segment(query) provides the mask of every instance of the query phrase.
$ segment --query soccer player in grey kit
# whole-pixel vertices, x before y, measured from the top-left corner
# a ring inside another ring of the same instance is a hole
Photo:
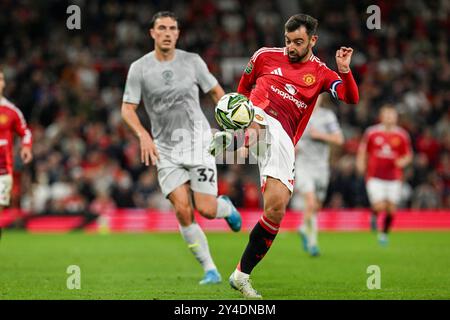
[[[194,208],[203,216],[209,219],[224,218],[233,231],[239,231],[241,227],[241,216],[227,196],[217,196],[217,171],[214,157],[207,152],[212,138],[210,126],[200,107],[199,98],[199,87],[212,98],[215,104],[224,95],[224,91],[199,55],[175,48],[179,32],[177,17],[172,12],[164,11],[155,14],[151,22],[150,35],[154,41],[154,50],[132,63],[128,72],[121,112],[124,120],[134,132],[140,141],[141,161],[147,166],[156,165],[160,187],[175,209],[180,231],[189,248],[202,266],[205,273],[199,284],[221,283],[221,277],[212,259],[205,234],[194,219]],[[151,135],[142,125],[137,115],[136,110],[142,98],[151,124]]]
[[[329,184],[330,168],[329,161],[331,149],[331,145],[342,145],[344,142],[344,136],[336,116],[332,110],[322,107],[323,102],[326,97],[324,93],[319,96],[309,122],[302,137],[297,145],[296,152],[296,184],[297,190],[294,198],[301,197],[303,201],[300,201],[303,207],[304,215],[303,223],[299,229],[303,244],[304,249],[312,256],[319,256],[318,235],[318,213],[326,196],[327,189]]]

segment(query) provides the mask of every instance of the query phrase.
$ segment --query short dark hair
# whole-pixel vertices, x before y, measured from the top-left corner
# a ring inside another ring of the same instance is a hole
[[[387,109],[391,109],[392,110],[397,111],[397,109],[394,104],[387,102],[389,103],[386,103],[382,105],[381,106],[379,110],[382,111]]]
[[[168,11],[159,11],[153,15],[150,26],[150,28],[154,28],[155,23],[158,18],[170,17],[178,23],[178,19],[174,12]]]
[[[292,32],[296,30],[302,26],[304,26],[308,35],[309,36],[317,34],[318,20],[306,14],[297,14],[290,17],[285,24],[285,30],[288,32]]]

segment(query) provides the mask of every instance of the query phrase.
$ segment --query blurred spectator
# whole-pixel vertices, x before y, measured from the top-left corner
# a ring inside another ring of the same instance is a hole
[[[437,189],[435,185],[436,177],[430,175],[427,180],[427,181],[421,184],[415,189],[412,202],[412,208],[417,209],[424,209],[437,208],[441,206],[441,201],[440,196]]]
[[[97,215],[100,215],[105,214],[112,211],[116,209],[116,205],[114,201],[109,194],[109,192],[105,190],[99,190],[96,195],[94,199],[91,203],[89,207],[89,210],[93,213]]]
[[[416,148],[417,152],[424,153],[427,157],[428,162],[433,166],[437,164],[436,163],[440,150],[440,145],[437,139],[434,138],[432,134],[431,128],[428,127],[424,129],[423,133],[416,138]]]

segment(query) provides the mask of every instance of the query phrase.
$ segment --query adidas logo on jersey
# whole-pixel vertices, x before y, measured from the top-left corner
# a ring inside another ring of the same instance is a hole
[[[273,74],[281,76],[283,75],[281,69],[282,68],[276,68],[278,69],[275,69],[270,73]]]

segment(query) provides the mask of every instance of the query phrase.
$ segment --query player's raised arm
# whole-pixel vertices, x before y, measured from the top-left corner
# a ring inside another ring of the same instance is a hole
[[[349,73],[350,71],[350,67],[351,57],[353,53],[353,49],[349,47],[342,47],[336,51],[336,61],[339,73]]]
[[[355,81],[352,73],[350,67],[351,58],[353,53],[353,49],[348,47],[342,47],[336,51],[336,62],[340,78],[341,79],[330,79],[329,84],[327,89],[330,91],[334,98],[336,98],[350,104],[357,104],[359,101],[359,94],[357,85]]]

